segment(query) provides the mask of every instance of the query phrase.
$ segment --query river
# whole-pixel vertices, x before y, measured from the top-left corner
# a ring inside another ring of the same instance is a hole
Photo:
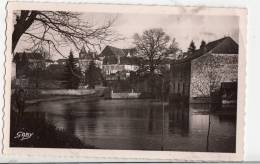
[[[98,100],[88,101],[84,99],[73,99],[71,100],[66,100],[43,102],[28,106],[26,112],[39,112],[43,114],[46,119],[57,127],[72,133],[84,142],[101,149],[114,149],[137,150],[165,150],[211,152],[234,152],[236,143],[236,107],[213,107],[207,104],[195,104],[187,106],[179,105],[169,105],[153,100],[106,100],[102,99]]]

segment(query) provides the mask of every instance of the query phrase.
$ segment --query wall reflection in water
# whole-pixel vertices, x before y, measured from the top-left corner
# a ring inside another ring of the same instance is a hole
[[[69,100],[65,101],[45,102],[34,105],[28,107],[27,112],[39,112],[46,113],[46,119],[52,123],[57,127],[69,131],[86,143],[102,149],[121,149],[144,150],[161,150],[198,151],[235,152],[236,116],[236,107],[232,106],[227,108],[205,104],[181,105],[163,105],[161,102],[153,100],[101,100],[95,101]]]

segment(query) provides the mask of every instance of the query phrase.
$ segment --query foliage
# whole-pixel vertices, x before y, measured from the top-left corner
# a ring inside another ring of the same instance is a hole
[[[204,50],[206,47],[206,42],[203,40],[201,41],[200,50]]]
[[[28,58],[25,52],[24,51],[22,55],[18,55],[18,54],[14,56],[13,61],[15,64],[16,62],[16,74],[17,78],[24,76],[26,76],[28,72],[29,68],[29,63]]]
[[[70,89],[77,89],[79,85],[81,78],[81,74],[79,69],[76,65],[76,64],[72,51],[71,51],[68,59],[66,63],[66,65],[64,75],[64,81],[63,83],[65,84],[65,88]]]
[[[187,51],[189,56],[193,55],[196,49],[196,47],[194,41],[192,40],[188,49],[188,51]]]
[[[33,67],[30,67],[29,71],[28,69],[28,75],[30,83],[34,85],[33,86],[36,88],[39,88],[39,83],[42,78],[42,76],[41,76],[45,71],[44,61],[41,61],[34,63]]]
[[[156,85],[157,76],[156,78],[156,72],[160,72],[160,66],[166,64],[165,62],[173,55],[175,55],[178,50],[178,46],[176,41],[174,38],[172,39],[160,28],[155,28],[147,30],[146,30],[141,34],[143,35],[135,34],[134,37],[134,43],[136,47],[138,54],[141,59],[139,63],[139,68],[138,73],[144,75],[148,74],[149,78],[148,77],[149,81],[148,84],[151,90],[152,95],[156,95],[156,88],[161,87]]]
[[[173,54],[175,54],[178,50],[177,44],[174,38],[171,40],[170,36],[165,33],[161,28],[156,28],[152,29],[146,30],[141,34],[143,35],[140,35],[136,33],[134,36],[134,43],[136,47],[139,57],[143,59],[141,63],[140,61],[140,66],[143,71],[147,71],[153,74],[154,72],[162,62]]]
[[[101,70],[97,67],[96,66],[94,61],[91,61],[87,70],[85,73],[86,82],[88,85],[88,87],[93,89],[94,87],[95,89],[95,85],[99,83],[100,83],[100,82],[102,79],[101,74]]]

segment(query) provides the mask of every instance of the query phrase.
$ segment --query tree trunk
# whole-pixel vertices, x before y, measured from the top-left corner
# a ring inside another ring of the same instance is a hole
[[[21,37],[30,26],[31,26],[35,19],[37,15],[37,13],[36,11],[32,11],[30,15],[29,13],[31,12],[27,11],[21,11],[21,15],[18,17],[17,15],[16,21],[17,21],[15,25],[14,26],[14,30],[12,34],[12,51],[13,53],[17,45],[19,40]]]

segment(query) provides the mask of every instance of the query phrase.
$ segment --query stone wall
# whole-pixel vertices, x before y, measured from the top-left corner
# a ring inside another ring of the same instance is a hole
[[[190,96],[191,98],[200,97],[209,97],[211,92],[214,92],[219,90],[222,82],[230,82],[237,81],[238,67],[238,54],[216,54],[208,53],[191,61],[191,75]]]
[[[95,94],[96,93],[94,89],[53,89],[49,90],[40,90],[40,94],[43,95],[74,95],[78,96],[85,95]]]
[[[133,92],[134,93],[130,92],[130,93],[125,92],[127,93],[120,92],[122,93],[117,93],[111,92],[111,98],[114,99],[132,99],[139,98],[141,94],[142,93],[135,93]]]

